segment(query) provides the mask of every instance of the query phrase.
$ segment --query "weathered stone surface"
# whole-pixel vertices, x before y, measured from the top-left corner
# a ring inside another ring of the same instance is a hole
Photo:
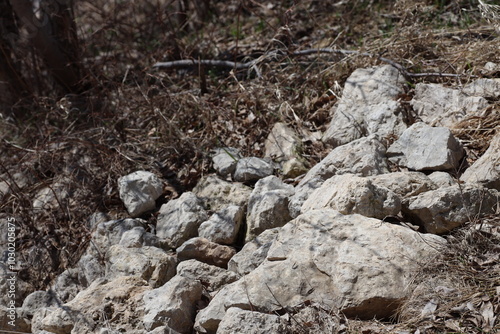
[[[82,291],[71,301],[59,307],[42,308],[35,312],[32,322],[32,330],[34,334],[43,330],[55,333],[88,334],[95,333],[95,329],[100,327],[103,323],[117,331],[131,333],[135,330],[144,330],[143,324],[138,320],[142,318],[142,297],[145,291],[149,290],[147,282],[136,276],[123,276],[111,281],[102,278],[95,281],[86,289]]]
[[[137,226],[123,233],[119,243],[121,246],[129,248],[139,248],[145,246],[151,246],[161,248],[167,250],[168,248],[167,243],[160,239],[155,235],[146,231],[143,226]]]
[[[238,161],[233,177],[234,180],[238,182],[253,182],[265,177],[272,175],[274,171],[274,168],[271,164],[264,160],[256,157],[251,157],[247,158],[243,158]]]
[[[248,202],[247,221],[247,231],[245,241],[248,242],[267,229],[282,226],[292,219],[289,213],[288,205],[289,199],[294,193],[293,186],[283,183],[280,179],[275,176],[269,176],[257,182]]]
[[[78,292],[84,289],[79,280],[79,270],[76,268],[69,268],[59,275],[57,277],[54,283],[51,288],[60,300],[64,303],[68,302],[76,296]]]
[[[413,124],[409,129],[405,130],[398,140],[391,145],[387,151],[387,155],[391,161],[393,161],[399,165],[418,171],[429,170],[448,170],[458,168],[460,161],[464,154],[464,151],[461,144],[452,134],[448,128],[440,127],[432,127],[422,122]]]
[[[475,219],[486,214],[492,214],[496,212],[500,193],[495,190],[482,187],[478,185],[466,184],[457,184],[452,186],[446,187],[431,191],[409,198],[407,206],[403,208],[403,212],[415,223],[424,227],[427,232],[439,234],[448,232],[453,229],[462,225],[471,219]]]
[[[470,96],[456,89],[445,87],[440,84],[428,83],[418,83],[415,88],[415,94],[410,103],[417,114],[422,121],[432,126],[439,126],[450,127],[462,120],[466,115],[470,115],[480,111],[488,106],[488,102],[484,97],[476,96]],[[472,87],[469,89],[471,92],[477,89]]]
[[[377,67],[356,69],[347,80],[340,100],[337,105],[330,124],[322,139],[323,141],[337,147],[370,134],[378,133],[381,137],[393,134],[398,135],[405,130],[406,126],[400,104],[395,98],[404,91],[406,83],[404,78],[395,67],[387,65]]]
[[[31,333],[31,327],[29,319],[23,314],[23,308],[9,308],[3,305],[9,305],[7,304],[0,304],[0,329],[10,330],[14,333]],[[3,332],[9,334],[12,332]]]
[[[199,281],[193,280],[177,275],[164,285],[156,289],[146,292],[143,297],[144,303],[144,325],[146,329],[151,330],[162,325],[166,325],[172,329],[181,333],[191,333],[196,307],[196,302],[201,299],[202,291],[202,286]]]
[[[490,188],[500,190],[500,131],[493,138],[487,151],[463,173],[460,179],[462,181],[470,183],[478,183]]]
[[[137,276],[147,281],[151,287],[155,288],[164,284],[174,276],[176,271],[176,260],[174,256],[168,254],[160,248],[146,246],[139,248],[128,248],[121,245],[115,245],[110,248],[106,254],[106,277],[111,280],[120,276]]]
[[[235,243],[240,227],[243,223],[245,212],[244,207],[234,205],[230,205],[222,210],[215,213],[206,221],[201,224],[198,230],[198,235],[211,241],[216,243],[229,245]]]
[[[299,157],[299,152],[300,140],[294,130],[289,127],[284,123],[278,121],[273,127],[265,142],[265,157],[271,158],[275,161],[280,162],[288,160],[295,157]]]
[[[199,280],[208,292],[213,293],[219,290],[225,286],[239,279],[239,276],[234,272],[211,265],[195,260],[188,260],[180,263],[177,267],[177,275],[185,277],[194,280]]]
[[[251,241],[245,244],[245,245],[237,254],[232,257],[228,263],[228,269],[236,273],[241,276],[245,275],[257,268],[265,259],[273,241],[276,239],[280,228],[267,229]]]
[[[236,252],[233,248],[214,243],[204,238],[197,237],[189,240],[182,244],[177,250],[177,256],[180,261],[183,261],[191,259],[195,259],[202,262],[223,268],[227,268],[228,261],[233,257]]]
[[[22,305],[22,311],[23,317],[28,318],[26,319],[31,319],[34,313],[39,309],[46,307],[56,306],[60,301],[56,295],[52,292],[42,291],[35,291],[26,297]]]
[[[205,206],[213,211],[217,211],[222,210],[229,205],[236,205],[246,207],[247,202],[252,190],[251,188],[240,183],[233,183],[222,180],[214,175],[209,175],[202,179],[192,191],[204,202]]]
[[[435,184],[437,188],[451,186],[451,185],[455,185],[457,182],[450,174],[446,172],[437,171],[428,175],[428,178]]]
[[[282,169],[283,177],[286,178],[294,178],[306,173],[308,171],[304,164],[300,159],[296,158],[293,158],[283,163]]]
[[[377,135],[370,135],[334,149],[322,160],[307,173],[297,186],[295,191],[295,195],[291,197],[289,205],[290,214],[292,218],[299,215],[301,207],[304,202],[315,189],[319,188],[324,181],[332,176],[349,173],[361,176],[367,176],[388,173],[389,170],[385,156],[386,148],[379,140]]]
[[[343,214],[351,214],[356,213],[361,214],[367,217],[372,217],[382,219],[387,216],[396,215],[401,211],[401,201],[398,195],[385,187],[374,184],[371,179],[350,174],[334,175],[322,184],[322,186],[314,191],[302,206],[302,213],[310,210],[328,208],[336,210]]]
[[[266,261],[243,278],[225,287],[213,298],[208,307],[200,311],[196,318],[195,327],[203,328],[209,332],[215,332],[227,309],[233,306],[263,312],[269,312],[284,307],[296,305],[304,301],[317,302],[335,309],[338,308],[348,316],[364,319],[392,316],[409,291],[405,289],[411,278],[410,272],[418,268],[418,262],[430,259],[437,254],[436,248],[428,246],[445,243],[444,239],[436,235],[419,233],[407,228],[354,214],[345,216],[336,211],[323,209],[309,211],[282,227],[280,232],[268,253]]]
[[[145,334],[180,334],[180,333],[167,326],[159,326],[161,327],[157,327],[151,331],[150,331]]]
[[[120,198],[123,202],[129,213],[132,217],[137,217],[148,211],[155,209],[155,201],[163,193],[163,183],[155,174],[145,171],[137,171],[118,179],[118,186]]]
[[[60,209],[60,205],[66,202],[69,198],[72,191],[70,185],[71,181],[63,178],[58,181],[53,183],[50,187],[43,188],[35,195],[32,206],[35,211],[40,212],[51,210],[55,210]]]
[[[208,215],[203,206],[203,201],[191,192],[185,192],[177,199],[172,200],[162,206],[160,210],[157,222],[157,229],[156,234],[159,238],[168,239],[172,247],[177,248],[185,241],[193,237],[197,236],[199,227],[202,222],[208,219]]]
[[[217,331],[217,334],[232,334],[236,333],[255,334],[278,334],[285,333],[286,326],[279,316],[271,314],[267,314],[245,310],[235,307],[230,307],[227,311],[221,322]]]
[[[214,168],[218,174],[224,178],[234,173],[238,161],[241,157],[239,150],[229,147],[225,148],[218,148],[216,149],[212,158]]]
[[[462,91],[466,94],[470,96],[478,96],[486,98],[496,98],[500,97],[500,78],[480,78],[476,80],[466,85],[465,85]]]
[[[414,196],[427,191],[436,189],[437,187],[429,177],[420,172],[408,172],[396,172],[378,175],[369,177],[374,184],[387,188],[403,198],[405,197]]]

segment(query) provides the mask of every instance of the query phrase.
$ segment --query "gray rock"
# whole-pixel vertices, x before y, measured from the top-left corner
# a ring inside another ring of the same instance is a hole
[[[243,158],[238,161],[233,177],[234,180],[238,182],[253,182],[265,177],[272,175],[274,171],[274,167],[269,163],[262,159],[255,157],[251,157],[247,158]]]
[[[157,327],[151,331],[150,331],[145,334],[180,334],[180,333],[167,326],[159,326],[161,327]]]
[[[398,70],[390,65],[379,66],[379,67],[356,69],[347,80],[340,100],[337,105],[330,124],[323,136],[322,140],[336,147],[368,135],[377,133],[382,137],[394,134],[399,135],[406,127],[401,106],[396,97],[403,92],[406,82],[404,78]]]
[[[240,183],[233,183],[222,180],[214,175],[209,175],[201,180],[193,190],[193,192],[201,199],[202,199],[206,207],[213,211],[217,211],[222,210],[229,205],[236,205],[246,207],[247,202],[252,190],[251,188]]]
[[[211,265],[195,260],[187,260],[180,263],[177,267],[177,275],[193,280],[197,280],[201,282],[207,291],[213,294],[225,286],[239,279],[239,276],[234,272]]]
[[[69,199],[71,192],[69,185],[71,181],[65,179],[61,179],[60,181],[55,182],[49,187],[42,188],[34,197],[32,208],[37,212],[43,212],[51,210],[57,210],[61,209],[60,205],[65,203]]]
[[[225,178],[226,177],[233,174],[235,170],[238,161],[241,157],[239,150],[229,147],[224,148],[217,148],[212,158],[213,164],[214,169],[216,170],[218,174]]]
[[[500,78],[480,78],[476,80],[466,85],[465,85],[462,91],[466,94],[470,96],[478,96],[486,98],[490,98],[494,99],[500,97]]]
[[[264,231],[273,228],[282,226],[292,219],[289,213],[288,205],[289,199],[294,193],[293,186],[283,183],[280,179],[275,176],[269,176],[262,179],[257,182],[248,202],[247,221],[247,229],[245,242],[249,242]]]
[[[29,183],[29,178],[25,173],[21,172],[16,172],[12,171],[9,173],[5,173],[0,176],[0,197],[6,194],[15,193],[19,191]]]
[[[273,127],[265,142],[265,156],[273,159],[274,161],[281,162],[295,158],[300,157],[299,151],[301,142],[294,130],[287,126],[285,123],[277,122]]]
[[[216,243],[229,245],[235,243],[240,227],[242,224],[244,219],[245,211],[243,207],[234,205],[230,205],[224,209],[215,213],[206,221],[201,224],[198,230],[198,235],[211,241]]]
[[[241,276],[248,274],[256,268],[266,259],[268,251],[278,234],[280,228],[267,229],[251,241],[245,244],[243,248],[237,254],[232,257],[228,263],[228,269],[236,273]]]
[[[267,314],[245,310],[235,307],[230,307],[227,311],[221,322],[217,331],[217,334],[232,334],[236,333],[255,334],[278,334],[285,333],[286,326],[279,316],[272,314]]]
[[[387,155],[391,161],[395,162],[400,166],[419,171],[428,170],[440,171],[453,169],[457,169],[464,152],[461,144],[452,134],[448,128],[440,127],[432,127],[424,123],[421,122],[413,124],[409,129],[405,130],[398,140],[391,145],[387,151]]]
[[[61,302],[54,293],[49,292],[45,291],[35,291],[26,297],[22,305],[22,313],[24,317],[30,319],[37,310],[46,307],[57,306]]]
[[[197,236],[199,227],[201,223],[208,219],[208,215],[203,206],[203,202],[192,192],[185,192],[177,199],[172,200],[165,204],[161,207],[157,221],[157,231],[156,233],[159,238],[170,240],[171,246],[174,248],[178,247],[185,241],[193,237]]]
[[[144,302],[144,325],[146,329],[151,330],[163,325],[166,325],[172,329],[181,333],[191,333],[193,323],[192,319],[194,318],[196,310],[196,302],[201,299],[202,291],[202,286],[200,282],[177,275],[163,286],[145,293],[143,298]]]
[[[121,246],[129,248],[139,248],[145,246],[149,246],[161,248],[168,251],[167,243],[162,241],[155,235],[146,231],[143,226],[137,226],[123,233],[119,243]]]
[[[398,195],[386,188],[375,184],[368,178],[361,177],[350,174],[345,174],[341,175],[335,175],[323,183],[321,187],[314,191],[302,206],[302,213],[310,210],[328,208],[336,210],[343,214],[350,214],[357,213],[368,217],[372,217],[382,219],[387,216],[397,215],[401,209],[401,201]]]
[[[30,321],[23,313],[23,308],[9,308],[3,305],[9,305],[7,304],[0,304],[0,329],[11,330],[11,332],[5,331],[4,333],[8,334],[13,333],[32,333],[31,328]]]
[[[407,206],[403,208],[403,212],[418,225],[423,226],[426,232],[438,234],[445,233],[470,221],[487,214],[493,214],[497,211],[498,200],[500,193],[493,189],[488,189],[478,185],[466,184],[457,184],[452,186],[446,187],[431,191],[426,192],[414,197],[410,197]]]
[[[223,268],[227,268],[227,263],[234,255],[236,253],[234,249],[228,246],[221,245],[211,242],[205,238],[197,237],[198,238],[193,238],[185,242],[176,250],[179,261],[183,261],[191,259],[195,259],[202,262]]]
[[[455,185],[457,182],[449,173],[445,172],[436,171],[428,175],[428,178],[438,187],[436,188],[445,187]]]
[[[334,149],[322,160],[307,173],[297,186],[295,191],[295,195],[291,197],[289,205],[290,215],[293,217],[299,216],[301,207],[304,202],[315,189],[319,188],[324,181],[334,175],[339,175],[349,173],[364,176],[376,175],[386,173],[390,173],[385,156],[386,148],[379,140],[377,135],[370,135]]]
[[[432,259],[439,252],[435,249],[446,242],[443,238],[430,234],[421,234],[408,228],[355,214],[345,216],[334,210],[313,210],[307,212],[284,226],[269,250],[266,261],[243,278],[225,287],[215,296],[207,307],[198,313],[195,323],[195,328],[202,328],[208,332],[215,332],[229,307],[237,307],[262,312],[268,312],[296,305],[302,302],[318,302],[330,309],[339,310],[348,316],[362,319],[383,318],[393,316],[410,291],[405,289],[411,280],[411,273],[419,268],[419,262]]]
[[[293,158],[283,163],[282,169],[283,177],[286,178],[295,178],[301,175],[306,173],[308,170],[305,166],[304,162],[297,158]]]
[[[78,268],[69,268],[56,277],[51,289],[56,295],[58,299],[65,303],[69,301],[75,297],[79,291],[83,290],[83,287],[79,279],[79,272]],[[104,275],[104,272],[101,274]]]
[[[155,202],[158,197],[160,197],[163,191],[163,183],[155,174],[145,171],[137,171],[118,179],[118,187],[120,198],[123,202],[129,213],[133,217],[137,217],[148,211],[155,209]]]
[[[110,248],[106,254],[106,277],[110,280],[120,276],[138,276],[148,282],[151,287],[155,288],[164,284],[174,276],[176,271],[176,261],[175,256],[168,254],[160,248],[146,246],[139,248],[127,248],[120,245],[115,245]]]
[[[500,131],[493,138],[488,149],[481,157],[468,168],[460,178],[461,181],[472,183],[478,183],[490,188],[500,190]]]
[[[410,171],[408,172],[396,172],[385,174],[377,175],[369,177],[374,184],[384,187],[392,191],[402,198],[414,196],[427,191],[436,189],[438,187],[434,183],[431,178],[420,172],[414,172]],[[434,172],[437,173],[443,173],[449,176],[449,174],[442,172]]]
[[[444,87],[440,84],[434,84],[418,83],[415,88],[415,94],[410,103],[417,114],[422,121],[432,126],[438,126],[451,127],[456,123],[464,119],[465,116],[475,114],[488,106],[488,102],[485,98],[478,96],[470,96],[456,89]],[[470,88],[471,91],[476,88]]]

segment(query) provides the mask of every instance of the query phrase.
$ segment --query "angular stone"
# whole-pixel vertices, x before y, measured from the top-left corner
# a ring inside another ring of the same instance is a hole
[[[271,158],[275,161],[280,162],[288,160],[300,156],[299,153],[300,140],[294,130],[289,127],[284,123],[278,121],[273,127],[265,142],[265,157]]]
[[[302,213],[310,210],[327,208],[336,210],[345,215],[356,213],[366,216],[382,219],[388,216],[397,215],[401,209],[401,202],[399,197],[392,191],[384,187],[373,184],[370,179],[349,174],[336,175],[327,180],[323,185],[312,193],[302,206]]]
[[[213,294],[225,286],[239,279],[239,275],[231,271],[195,260],[187,260],[180,263],[177,267],[177,275],[183,276],[192,280],[197,280],[201,282],[207,291]]]
[[[235,243],[240,227],[243,223],[245,211],[243,207],[234,205],[230,205],[224,209],[215,213],[206,221],[201,224],[198,230],[198,235],[211,241],[216,243],[229,245]]]
[[[500,190],[500,132],[493,137],[487,150],[481,157],[468,168],[460,178],[461,181],[472,183],[478,183],[483,185],[486,187]]]
[[[145,231],[144,227],[140,226],[137,226],[123,233],[119,243],[121,246],[129,248],[139,248],[145,246],[149,246],[161,248],[167,250],[168,248],[167,243],[162,241],[155,235],[151,233]]]
[[[144,303],[144,325],[146,329],[151,330],[162,325],[166,325],[172,329],[181,333],[191,333],[196,309],[196,302],[201,299],[202,291],[203,287],[199,281],[193,280],[177,275],[166,284],[156,289],[146,292],[143,297]]]
[[[253,182],[265,177],[272,175],[274,171],[274,167],[269,163],[262,159],[255,157],[250,157],[248,158],[243,158],[238,161],[235,172],[234,171],[233,179],[238,182]]]
[[[293,158],[283,163],[282,171],[284,179],[285,178],[294,178],[306,173],[308,170],[305,166],[305,165],[301,160],[296,158]]]
[[[212,158],[213,164],[214,169],[216,170],[218,174],[225,178],[229,175],[233,174],[235,170],[237,162],[241,157],[239,150],[229,147],[224,148],[217,148]]]
[[[222,180],[214,175],[209,175],[206,177],[201,179],[193,191],[200,199],[202,199],[206,207],[213,211],[217,211],[222,210],[229,205],[236,205],[246,207],[247,202],[252,190],[251,188],[240,183],[233,183]]]
[[[199,312],[196,318],[195,328],[202,328],[209,332],[215,332],[228,309],[234,307],[262,312],[270,312],[307,301],[320,303],[326,307],[339,310],[348,316],[362,319],[385,318],[393,316],[410,291],[405,289],[411,280],[411,273],[419,268],[419,263],[437,255],[436,247],[445,243],[443,238],[430,234],[421,234],[408,228],[355,214],[344,216],[336,210],[310,210],[284,226],[269,250],[266,261],[243,278],[225,287],[215,296],[207,307]]]
[[[163,183],[155,174],[145,171],[137,171],[118,179],[118,187],[120,198],[123,202],[129,213],[132,217],[137,217],[148,211],[153,210],[156,206],[155,202],[158,197],[160,197],[163,191]]]
[[[174,276],[176,271],[176,260],[174,256],[168,254],[160,248],[146,246],[139,248],[127,248],[120,245],[115,245],[110,248],[106,254],[106,277],[111,280],[117,277],[124,276],[137,276],[147,281],[151,287],[155,288],[164,284]]]
[[[376,175],[386,173],[390,173],[385,156],[386,148],[379,140],[377,135],[370,135],[334,149],[322,160],[307,173],[297,186],[295,190],[295,195],[291,197],[289,205],[290,214],[292,218],[299,215],[301,207],[304,202],[315,189],[319,188],[324,181],[334,175],[339,175],[349,173],[364,176]]]
[[[494,214],[498,209],[498,199],[500,195],[498,191],[471,184],[456,185],[442,188],[435,190],[426,192],[408,199],[409,203],[403,209],[403,213],[411,219],[415,223],[423,227],[426,232],[438,234],[446,233],[463,224],[487,214]]]
[[[475,80],[464,86],[462,92],[470,96],[478,96],[486,98],[490,98],[494,99],[500,97],[500,78],[480,78]]]
[[[428,177],[436,186],[438,188],[442,187],[446,187],[454,185],[457,183],[457,180],[452,177],[449,173],[445,172],[436,171],[428,175]]]
[[[390,65],[385,65],[377,67],[356,69],[347,80],[340,100],[337,105],[330,124],[322,139],[323,141],[336,147],[368,135],[377,133],[382,137],[390,135],[400,135],[406,128],[401,106],[396,97],[403,92],[406,82],[404,78],[396,68]]]
[[[428,170],[440,171],[453,169],[457,169],[461,159],[464,155],[464,151],[461,144],[452,134],[448,128],[440,127],[432,127],[424,123],[421,122],[413,124],[409,129],[405,130],[398,140],[391,145],[387,151],[387,155],[391,161],[395,162],[400,166],[419,171]]]
[[[180,246],[185,241],[193,237],[197,236],[199,227],[202,222],[208,219],[208,215],[203,206],[203,202],[193,192],[185,192],[177,199],[172,200],[165,204],[161,207],[157,221],[157,228],[156,235],[160,238],[169,240],[172,247],[175,248]]]
[[[437,187],[429,177],[420,172],[410,172],[396,172],[378,175],[370,177],[370,180],[375,184],[386,188],[394,192],[402,198],[407,197],[414,196],[427,191],[436,189]]]
[[[280,179],[275,176],[269,176],[257,182],[248,203],[247,220],[247,231],[245,241],[248,242],[264,231],[271,228],[282,226],[288,222],[291,218],[288,207],[289,198],[294,194],[294,190],[293,186],[283,183]]]
[[[195,259],[202,262],[223,268],[227,268],[228,261],[233,257],[236,252],[233,248],[227,246],[219,245],[201,237],[197,237],[189,240],[182,244],[177,250],[177,256],[180,261],[183,261],[191,259]]]
[[[255,334],[280,334],[286,332],[286,326],[279,316],[272,314],[267,314],[245,310],[235,307],[231,307],[227,311],[218,328],[217,334],[232,334],[236,333]]]

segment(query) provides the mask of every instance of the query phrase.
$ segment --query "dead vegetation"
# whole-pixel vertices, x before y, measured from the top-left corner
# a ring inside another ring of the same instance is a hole
[[[92,227],[91,216],[99,211],[107,214],[109,219],[127,216],[117,194],[116,180],[122,175],[141,169],[155,172],[170,184],[159,204],[193,187],[199,178],[210,171],[209,150],[222,146],[238,147],[246,155],[262,156],[264,141],[275,121],[284,121],[304,136],[303,155],[311,166],[327,154],[328,148],[315,139],[315,133],[324,130],[330,118],[330,110],[340,95],[343,83],[354,69],[379,64],[382,58],[398,63],[407,73],[448,74],[452,76],[428,75],[408,77],[408,90],[401,99],[410,100],[417,82],[437,82],[457,87],[479,77],[498,77],[499,73],[481,71],[487,62],[499,62],[498,35],[493,24],[481,17],[477,1],[452,1],[410,0],[388,1],[358,0],[329,2],[309,0],[295,1],[183,1],[149,0],[140,2],[78,1],[75,13],[89,89],[81,95],[58,96],[51,87],[58,84],[43,77],[43,69],[24,44],[20,46],[25,53],[25,70],[33,72],[34,94],[16,103],[11,114],[4,114],[1,124],[1,178],[11,189],[3,196],[0,210],[4,215],[16,217],[19,223],[18,244],[23,263],[18,276],[30,284],[33,290],[45,288],[58,273],[75,264],[87,244]],[[439,312],[431,318],[413,318],[420,314],[419,306],[402,310],[401,319],[404,328],[428,328],[429,332],[473,332],[479,328],[499,329],[499,300],[498,263],[490,255],[498,251],[498,235],[469,228],[450,238],[451,246],[435,269],[436,275],[446,273],[454,283],[457,299],[438,300]],[[467,143],[470,164],[483,153],[499,124],[499,101],[494,101],[494,107],[482,117],[470,117],[455,130],[458,137]],[[33,198],[47,186],[54,197],[44,210],[33,210]],[[243,68],[218,67],[198,61],[203,59],[256,65]],[[167,68],[153,68],[154,63],[189,59],[195,65]],[[354,51],[350,53],[299,52],[322,49]],[[143,217],[154,223],[154,214]],[[464,311],[452,311],[464,303]],[[25,175],[19,179],[15,174],[20,171]]]

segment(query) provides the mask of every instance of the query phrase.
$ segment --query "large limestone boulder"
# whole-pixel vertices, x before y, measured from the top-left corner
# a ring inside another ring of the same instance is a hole
[[[418,122],[403,132],[399,139],[391,145],[387,151],[387,155],[391,161],[410,169],[419,171],[430,170],[436,171],[443,170],[457,169],[464,154],[462,144],[454,137],[449,129],[444,127],[432,127],[422,122]]]
[[[478,183],[490,188],[500,190],[500,132],[498,132],[492,140],[487,151],[475,162],[467,169],[461,177],[460,180],[470,183]]]
[[[408,204],[403,207],[403,212],[415,223],[423,227],[426,232],[439,234],[448,232],[455,228],[484,215],[496,213],[498,209],[500,193],[493,189],[485,188],[479,185],[469,184],[457,184],[452,186],[440,188],[436,190],[426,192],[408,199]]]
[[[364,176],[376,175],[386,173],[390,173],[385,156],[386,148],[379,139],[377,135],[370,135],[334,149],[308,172],[296,187],[294,196],[291,197],[289,205],[290,214],[292,218],[297,217],[300,213],[301,206],[313,191],[321,186],[323,182],[334,175],[337,175],[349,173]]]
[[[247,223],[247,230],[245,239],[246,243],[250,241],[267,229],[269,229],[282,226],[292,219],[289,213],[288,205],[289,199],[294,193],[293,186],[283,183],[280,179],[275,176],[269,176],[257,182],[248,202]]]
[[[178,332],[187,334],[192,332],[193,320],[196,309],[196,304],[201,298],[203,287],[199,281],[177,275],[166,284],[156,289],[145,292],[143,297],[144,303],[144,325],[146,329],[151,330],[164,325]]]
[[[404,92],[406,81],[401,73],[394,67],[389,64],[377,67],[356,69],[347,80],[340,100],[332,117],[331,123],[323,136],[322,140],[336,147],[350,142],[370,134],[378,133],[382,137],[393,134],[398,135],[406,129],[403,112],[400,104],[397,100],[397,96]]]
[[[155,209],[155,202],[158,197],[160,197],[163,191],[163,183],[155,174],[145,171],[137,171],[118,179],[118,187],[120,198],[123,202],[129,213],[132,217],[137,217],[148,211]]]
[[[177,199],[172,200],[165,204],[161,207],[157,221],[157,229],[156,234],[159,238],[168,239],[173,248],[177,248],[185,241],[198,235],[198,229],[201,223],[208,219],[208,215],[203,206],[203,201],[191,192],[185,192]]]
[[[225,287],[213,298],[208,307],[200,311],[196,317],[195,328],[212,333],[216,331],[227,310],[233,306],[249,310],[268,312],[296,305],[304,301],[317,302],[334,309],[338,309],[348,316],[369,319],[375,317],[386,318],[394,315],[397,309],[409,292],[405,289],[411,280],[412,272],[419,268],[419,262],[431,260],[437,253],[437,246],[446,242],[441,237],[430,234],[421,234],[403,226],[386,223],[380,220],[359,215],[343,215],[334,210],[325,209],[308,211],[282,227],[277,238],[272,245],[264,262],[254,270],[236,282]]]
[[[336,175],[324,182],[322,186],[314,191],[302,206],[302,212],[317,209],[328,208],[336,210],[343,214],[348,214],[357,213],[368,217],[372,217],[382,219],[387,216],[397,215],[401,209],[401,200],[394,192],[384,187],[374,184],[371,179],[350,174],[344,174],[342,175]]]

